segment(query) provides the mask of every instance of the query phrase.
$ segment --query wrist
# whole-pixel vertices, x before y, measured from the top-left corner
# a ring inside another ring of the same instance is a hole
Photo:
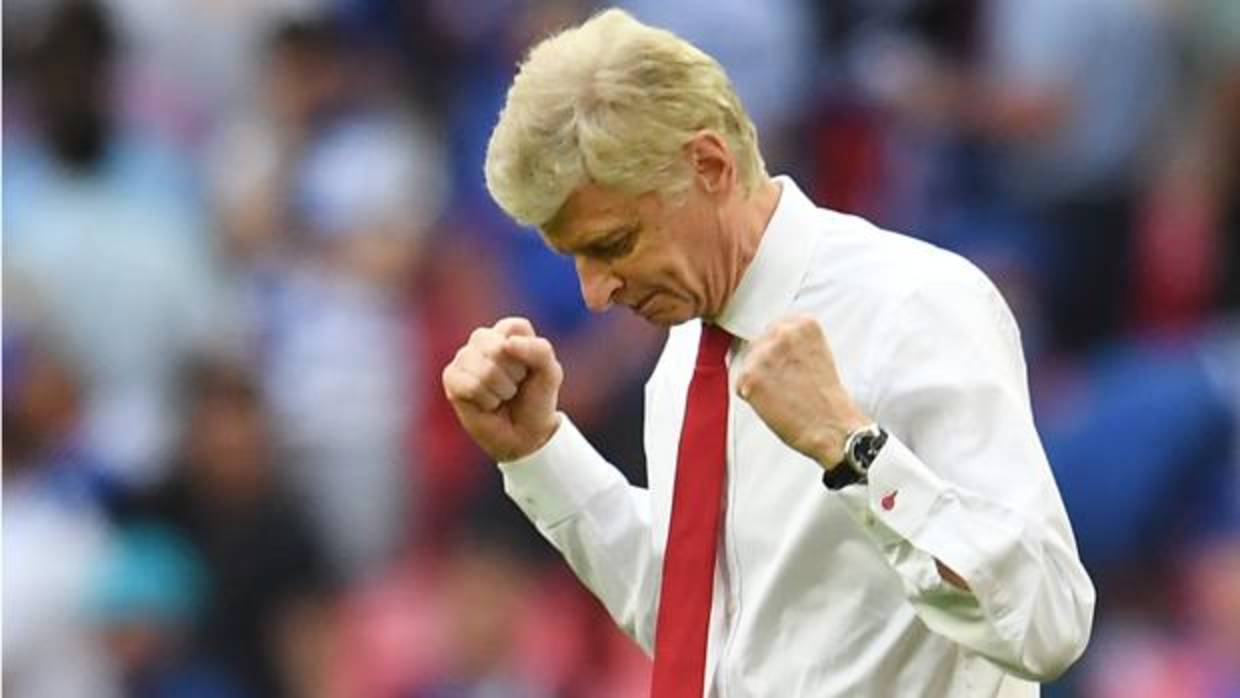
[[[846,442],[851,434],[873,423],[868,417],[856,410],[846,418],[826,429],[824,437],[819,448],[815,450],[814,458],[825,471],[832,471],[845,464],[846,449]]]
[[[493,461],[500,464],[522,460],[542,450],[552,439],[558,431],[561,425],[561,413],[556,411],[545,427],[533,431],[531,436],[491,448],[483,447]]]
[[[875,461],[888,438],[888,434],[877,423],[871,422],[863,426],[851,430],[845,440],[841,461],[835,467],[824,470],[822,479],[824,486],[831,490],[838,490],[851,484],[868,482],[868,473],[871,466]]]
[[[558,410],[553,412],[552,416],[547,427],[535,442],[536,444],[534,448],[530,450],[530,454],[540,450],[555,436],[561,425],[561,414]]]

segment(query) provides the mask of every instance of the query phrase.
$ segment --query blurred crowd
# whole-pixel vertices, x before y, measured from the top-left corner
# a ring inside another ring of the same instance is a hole
[[[505,219],[486,194],[481,174],[485,145],[517,62],[530,43],[597,10],[588,0],[10,0],[3,5],[3,692],[16,698],[282,696],[450,698],[605,698],[644,695],[649,665],[501,493],[500,476],[458,428],[438,384],[439,371],[475,326],[520,313],[553,339],[567,375],[561,403],[599,448],[638,485],[645,481],[640,431],[644,381],[663,336],[622,311],[591,317],[580,300],[572,264]],[[772,172],[793,174],[818,201],[965,254],[995,278],[1020,320],[1039,426],[1100,598],[1093,641],[1083,661],[1044,695],[1089,698],[1218,698],[1240,695],[1240,9],[1235,0],[629,0],[618,3],[645,21],[670,28],[720,59],[752,113]]]

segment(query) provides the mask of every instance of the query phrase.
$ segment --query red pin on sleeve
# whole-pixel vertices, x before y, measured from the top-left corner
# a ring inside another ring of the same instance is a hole
[[[898,491],[899,490],[892,490],[881,498],[880,502],[882,507],[886,511],[890,511],[894,508]]]

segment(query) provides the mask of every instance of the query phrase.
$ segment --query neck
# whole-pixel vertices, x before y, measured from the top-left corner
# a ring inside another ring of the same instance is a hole
[[[722,224],[731,230],[723,238],[729,242],[724,252],[720,297],[709,317],[716,317],[730,301],[757,252],[763,236],[776,209],[782,190],[781,185],[769,178],[765,178],[749,196],[739,201],[733,209],[720,214],[726,217]]]

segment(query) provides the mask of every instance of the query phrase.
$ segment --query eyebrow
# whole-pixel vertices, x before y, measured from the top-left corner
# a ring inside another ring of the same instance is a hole
[[[583,237],[590,238],[586,243],[575,245],[565,245],[548,238],[552,247],[562,254],[577,254],[594,255],[602,253],[608,247],[618,242],[622,239],[637,232],[640,226],[637,222],[625,222],[598,232],[587,233]]]

